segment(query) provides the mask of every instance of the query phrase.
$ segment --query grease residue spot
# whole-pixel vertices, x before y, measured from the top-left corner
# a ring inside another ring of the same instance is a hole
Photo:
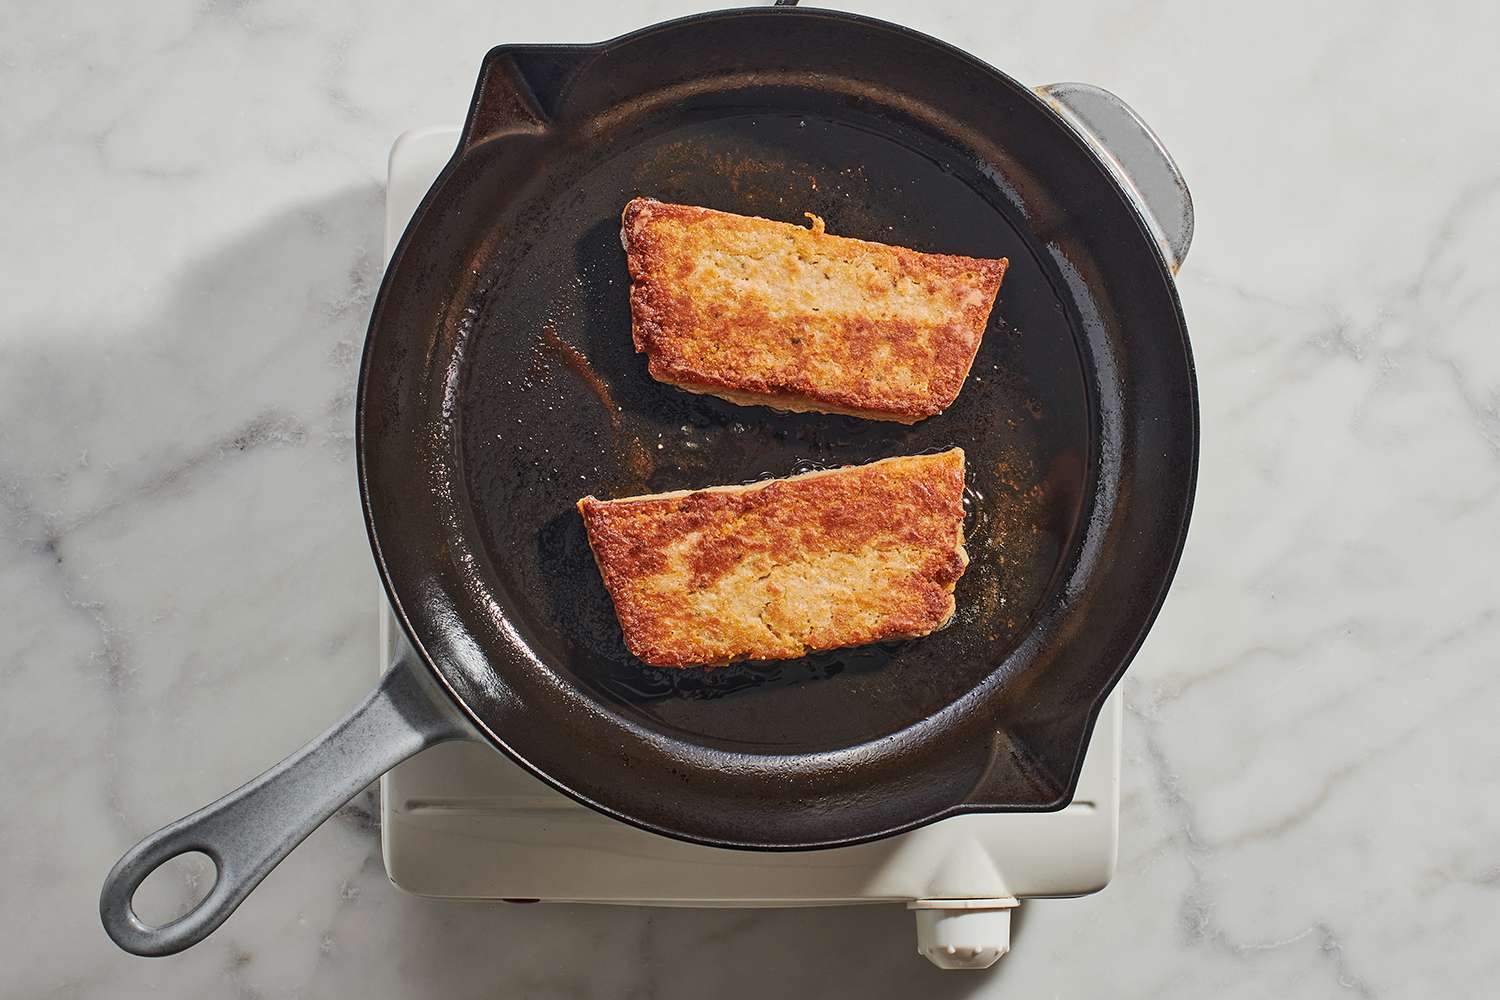
[[[577,348],[561,339],[557,334],[554,327],[549,324],[542,328],[542,343],[545,350],[562,361],[581,377],[606,410],[612,428],[618,431],[621,425],[621,414],[608,385],[595,370],[586,356]]]
[[[624,429],[621,409],[615,400],[607,382],[599,375],[583,352],[560,338],[550,323],[542,328],[541,344],[545,352],[561,360],[582,379],[604,408],[617,446],[623,454],[633,482],[640,485],[643,490],[645,481],[654,469],[654,463],[640,438]]]

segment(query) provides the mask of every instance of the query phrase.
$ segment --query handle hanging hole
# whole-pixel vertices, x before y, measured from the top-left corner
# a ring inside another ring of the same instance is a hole
[[[192,911],[209,895],[218,879],[218,868],[210,856],[200,851],[187,851],[165,861],[151,872],[136,889],[129,905],[138,918],[149,927],[161,927]]]

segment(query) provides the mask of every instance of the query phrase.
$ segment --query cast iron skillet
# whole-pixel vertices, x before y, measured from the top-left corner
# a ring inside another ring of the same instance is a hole
[[[357,414],[360,482],[375,559],[411,649],[368,702],[326,736],[233,795],[141,842],[112,871],[100,904],[106,930],[126,950],[164,955],[204,938],[274,864],[337,806],[400,759],[440,739],[483,738],[565,793],[616,818],[666,835],[728,848],[807,849],[862,842],[965,811],[1058,809],[1070,800],[1095,716],[1160,607],[1184,541],[1197,464],[1196,398],[1188,341],[1171,274],[1190,237],[1191,215],[1176,169],[1128,108],[1091,87],[1032,92],[963,52],[893,25],[827,11],[758,9],[690,17],[595,46],[503,46],[488,53],[458,149],[407,227],[375,304],[364,355]],[[780,662],[680,671],[651,669],[628,656],[573,505],[578,498],[723,484],[957,446],[967,451],[970,567],[959,586],[956,621],[930,638]],[[789,220],[814,211],[833,233],[1011,262],[971,377],[953,408],[914,427],[825,415],[788,415],[684,393],[651,380],[631,344],[619,211],[636,194]],[[130,910],[131,893],[153,867],[189,849],[208,852],[220,870],[209,897],[178,921],[148,929]]]

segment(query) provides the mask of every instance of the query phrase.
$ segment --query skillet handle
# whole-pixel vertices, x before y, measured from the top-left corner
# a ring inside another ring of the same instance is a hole
[[[1038,93],[1060,117],[1085,139],[1126,190],[1157,241],[1170,270],[1175,274],[1186,256],[1193,235],[1194,213],[1191,196],[1178,166],[1160,140],[1139,115],[1117,96],[1089,84],[1061,83],[1036,88]]]
[[[100,914],[106,933],[123,950],[141,956],[172,955],[203,940],[233,912],[249,892],[308,834],[367,785],[402,760],[440,741],[472,737],[468,729],[434,689],[417,657],[408,649],[365,701],[324,734],[234,792],[145,838],[120,859],[106,878],[100,897]],[[206,854],[216,866],[215,880],[207,895],[183,915],[161,926],[149,927],[132,910],[132,897],[146,877],[166,861],[193,850]]]

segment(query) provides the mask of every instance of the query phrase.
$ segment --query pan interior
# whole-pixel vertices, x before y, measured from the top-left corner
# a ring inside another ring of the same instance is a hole
[[[535,152],[547,162],[494,206],[498,239],[473,264],[482,274],[467,310],[460,455],[467,502],[488,560],[492,595],[535,658],[609,710],[671,738],[739,752],[808,753],[860,745],[916,723],[965,694],[1004,663],[1053,584],[1081,522],[1090,464],[1089,396],[1070,311],[1054,289],[1036,245],[998,185],[956,145],[939,135],[845,108],[798,111],[794,97],[780,107],[733,108],[620,131],[611,140],[572,147],[564,136]],[[956,446],[968,454],[966,533],[971,563],[957,590],[958,613],[948,628],[923,639],[816,655],[794,661],[679,670],[647,668],[627,652],[574,505],[586,493],[604,498],[730,484]],[[829,232],[931,251],[1010,259],[1010,266],[971,375],[949,411],[912,427],[829,415],[791,415],[690,394],[653,381],[632,346],[625,260],[619,238],[620,209],[637,194],[792,222],[810,211],[824,217]]]

